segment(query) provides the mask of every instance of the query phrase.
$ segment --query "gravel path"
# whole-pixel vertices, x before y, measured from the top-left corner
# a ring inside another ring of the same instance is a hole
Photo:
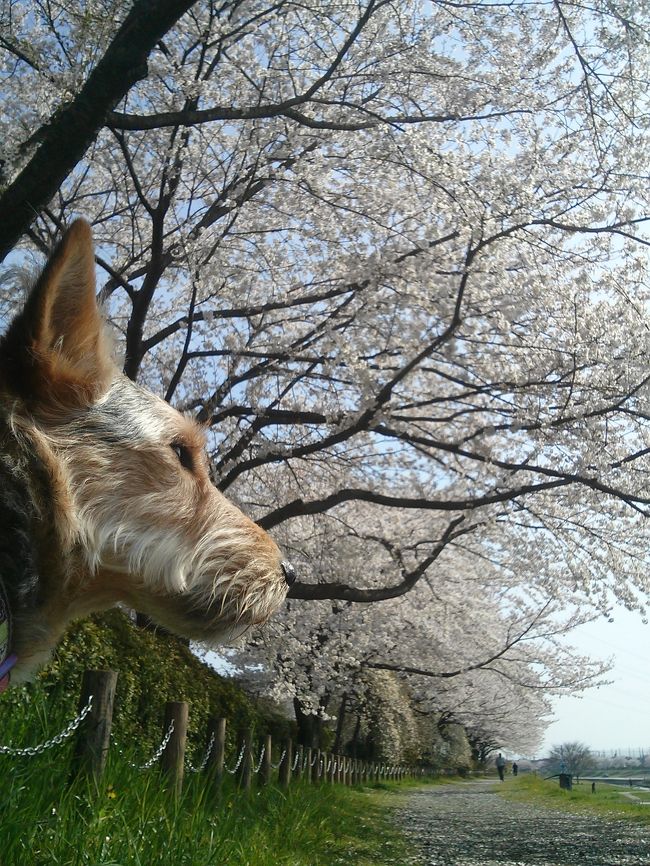
[[[552,810],[504,799],[496,793],[494,782],[474,782],[415,790],[398,816],[400,825],[420,854],[413,862],[428,866],[553,866],[650,866],[650,829],[627,821]]]

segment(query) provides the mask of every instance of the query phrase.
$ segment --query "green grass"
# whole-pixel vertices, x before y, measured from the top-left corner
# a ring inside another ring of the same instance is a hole
[[[0,756],[0,815],[0,866],[146,866],[209,866],[332,866],[343,863],[359,866],[381,866],[405,861],[406,844],[390,818],[398,785],[352,788],[298,784],[283,792],[276,787],[240,792],[228,777],[218,797],[211,793],[200,775],[187,776],[182,795],[177,799],[165,790],[158,770],[139,772],[130,768],[122,756],[113,754],[99,786],[84,782],[68,783],[69,747],[60,748],[30,759]]]
[[[650,795],[624,785],[597,783],[595,794],[591,790],[591,782],[585,782],[574,785],[571,791],[560,790],[558,779],[545,780],[539,776],[525,775],[508,781],[506,785],[499,786],[498,790],[505,797],[510,799],[536,803],[542,806],[577,812],[587,812],[601,816],[627,818],[650,825],[650,805],[642,805],[650,802]],[[623,794],[633,794],[639,801],[628,798]]]
[[[166,791],[157,767],[141,773],[129,766],[129,760],[140,764],[152,754],[151,735],[141,736],[120,719],[114,727],[116,740],[124,752],[113,746],[101,784],[70,780],[72,741],[68,741],[35,757],[16,757],[0,754],[0,866],[202,866],[373,866],[407,862],[408,847],[390,813],[402,800],[398,792],[410,785],[393,783],[357,788],[300,783],[283,792],[275,786],[242,793],[228,775],[219,793],[211,790],[201,775],[187,774],[182,796],[176,798]],[[23,747],[46,740],[63,728],[73,714],[69,701],[59,701],[38,683],[4,694],[0,708],[0,743]],[[202,756],[195,744],[189,759],[198,764]],[[236,752],[231,742],[226,763],[232,766]]]

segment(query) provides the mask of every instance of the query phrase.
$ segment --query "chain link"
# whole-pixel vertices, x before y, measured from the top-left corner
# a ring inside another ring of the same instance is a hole
[[[72,735],[91,710],[93,697],[90,694],[87,704],[80,712],[77,717],[68,724],[64,730],[54,737],[37,746],[20,748],[9,746],[0,746],[0,754],[7,754],[13,756],[34,756],[42,753],[48,749],[60,744],[66,739]]]
[[[224,768],[229,774],[234,775],[239,768],[242,761],[245,749],[245,744],[241,748],[237,761],[235,765],[232,769],[229,768],[224,765]]]
[[[87,703],[73,720],[56,736],[36,746],[22,748],[0,745],[0,754],[22,757],[26,756],[30,757],[38,755],[55,746],[59,745],[71,736],[90,712],[92,708],[93,696],[90,695]],[[173,719],[158,748],[149,760],[141,765],[127,761],[132,768],[143,770],[151,768],[160,758],[170,740],[174,730]],[[330,757],[327,762],[322,756],[315,754],[309,764],[312,768],[319,758],[318,776],[330,772],[335,773],[342,764],[341,759]],[[188,762],[189,771],[196,773],[204,770],[215,744],[215,733],[213,732],[200,765],[195,768]],[[386,776],[393,772],[400,772],[401,768],[397,766],[380,764],[376,771],[378,777]],[[225,771],[235,775],[241,764],[245,750],[244,744],[240,751],[235,765],[232,769],[224,766]],[[259,773],[267,746],[263,744],[261,748],[258,763],[252,772]],[[285,748],[277,764],[270,762],[273,769],[279,769],[288,753]],[[291,772],[295,771],[300,758],[300,752],[296,751]],[[303,756],[302,771],[306,769],[308,762],[307,756]]]
[[[286,755],[286,750],[287,749],[283,750],[280,758],[277,764],[272,763],[271,761],[271,767],[276,770],[279,769],[283,762]]]
[[[265,753],[266,747],[264,743],[261,748],[259,759],[257,766],[253,769],[253,773],[258,773],[260,770]]]
[[[162,740],[158,748],[149,760],[143,764],[138,764],[127,760],[127,762],[133,769],[142,770],[150,769],[160,758],[168,744],[174,729],[174,723],[171,719],[169,727]],[[120,754],[124,754],[122,750],[119,750]]]
[[[195,773],[202,772],[205,768],[207,764],[208,760],[213,748],[215,740],[215,735],[214,731],[213,731],[203,759],[201,763],[198,767],[194,768],[188,760],[188,768],[190,772]]]

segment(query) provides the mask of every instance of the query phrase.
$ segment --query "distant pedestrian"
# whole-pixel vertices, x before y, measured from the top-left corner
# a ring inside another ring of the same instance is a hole
[[[518,774],[518,766],[517,762],[513,762],[512,767],[512,773],[515,778]]]
[[[499,752],[495,762],[497,770],[499,777],[502,782],[504,781],[504,776],[506,763],[501,753]]]

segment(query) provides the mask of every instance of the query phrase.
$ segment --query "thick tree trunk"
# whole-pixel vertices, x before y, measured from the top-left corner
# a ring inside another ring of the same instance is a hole
[[[15,245],[28,228],[40,209],[50,201],[64,181],[73,170],[106,122],[107,115],[136,82],[146,77],[148,55],[157,42],[193,4],[196,0],[136,0],[110,44],[78,94],[69,103],[63,104],[35,134],[36,150],[21,172],[0,195],[0,262]]]
[[[361,714],[357,714],[355,727],[350,747],[351,751],[351,756],[356,759],[357,756],[359,743],[359,739],[361,726]]]
[[[298,744],[307,748],[322,749],[323,733],[323,719],[321,715],[305,714],[298,698],[294,698],[294,709],[298,732]],[[320,709],[325,710],[329,702],[329,696],[324,696],[320,702]]]
[[[306,748],[312,748],[317,747],[315,741],[315,723],[316,717],[303,712],[302,707],[298,698],[294,698],[294,709],[297,727],[297,740],[298,744]]]
[[[337,719],[337,723],[335,739],[333,749],[334,754],[341,754],[343,725],[345,721],[347,704],[347,692],[344,692],[342,696]]]

